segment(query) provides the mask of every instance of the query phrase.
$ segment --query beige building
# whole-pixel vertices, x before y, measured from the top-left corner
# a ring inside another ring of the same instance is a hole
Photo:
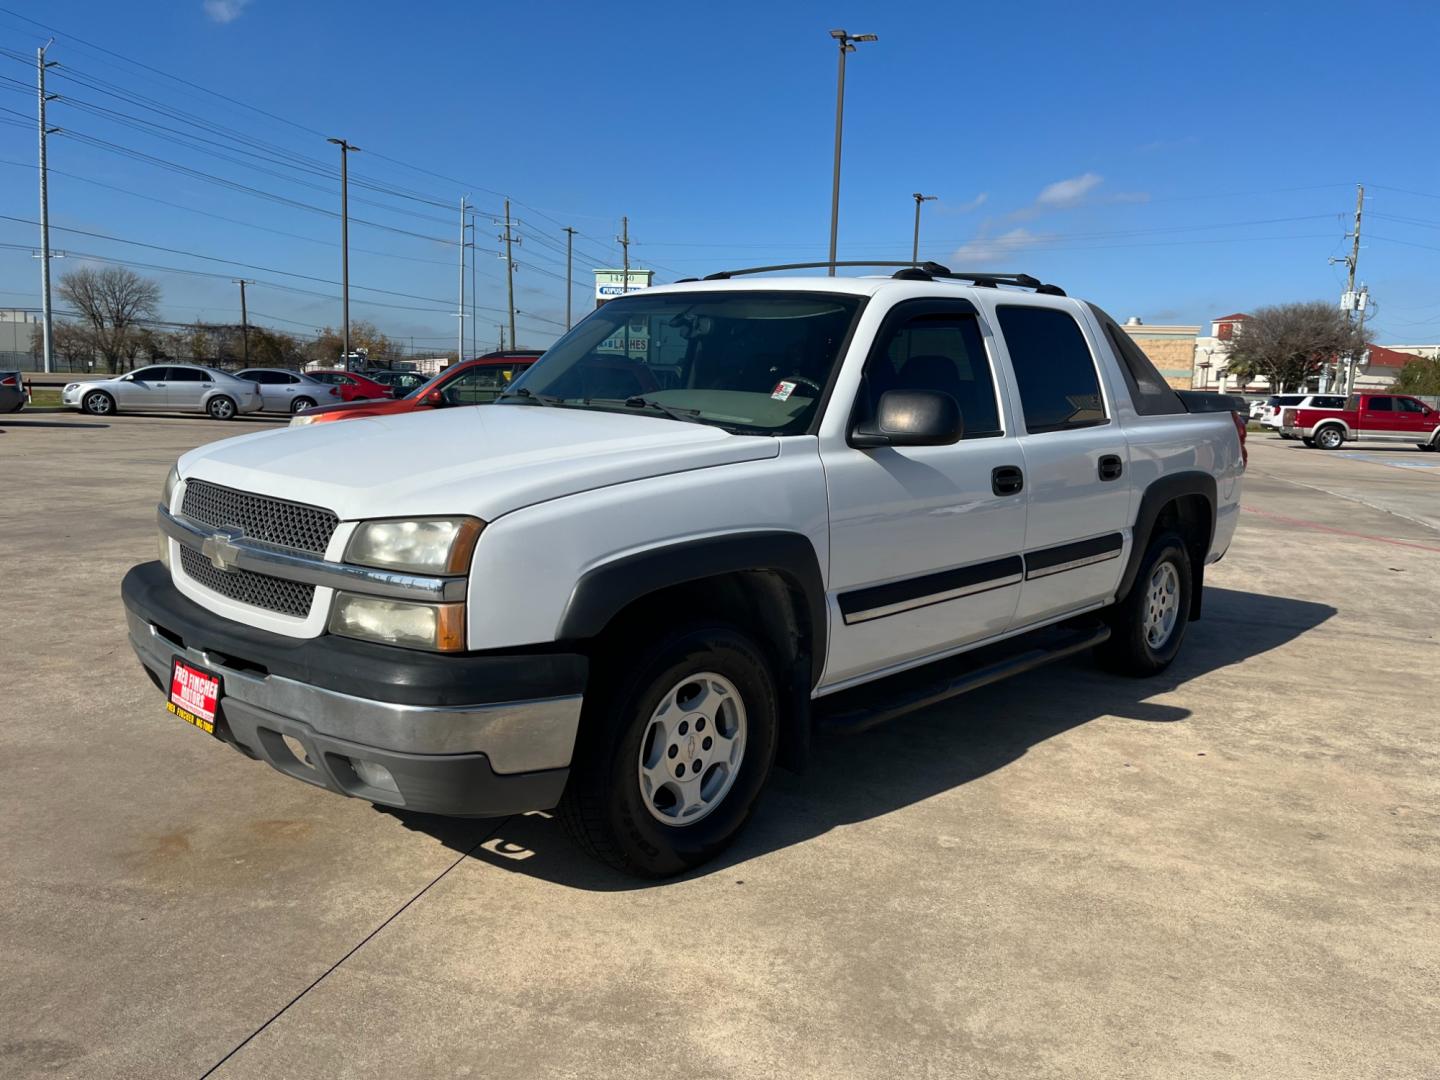
[[[1199,326],[1173,325],[1146,325],[1137,317],[1131,317],[1122,327],[1154,364],[1170,386],[1176,389],[1189,389],[1193,387],[1192,372]]]

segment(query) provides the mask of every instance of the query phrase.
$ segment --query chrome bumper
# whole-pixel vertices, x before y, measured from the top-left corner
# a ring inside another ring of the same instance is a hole
[[[576,695],[468,706],[419,706],[378,701],[350,695],[272,674],[260,675],[228,666],[224,657],[176,645],[136,612],[127,609],[129,639],[139,659],[164,687],[168,685],[173,657],[179,656],[223,676],[223,706],[257,722],[269,718],[295,722],[326,737],[402,754],[484,754],[495,774],[516,774],[569,767],[584,697]]]

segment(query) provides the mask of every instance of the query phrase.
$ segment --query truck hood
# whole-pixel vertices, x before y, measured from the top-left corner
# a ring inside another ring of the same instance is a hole
[[[223,441],[188,452],[179,461],[180,476],[332,509],[342,520],[384,516],[472,514],[488,521],[522,507],[588,490],[668,474],[777,456],[778,438],[733,435],[721,429],[652,415],[537,406],[481,405],[366,418],[269,431]]]

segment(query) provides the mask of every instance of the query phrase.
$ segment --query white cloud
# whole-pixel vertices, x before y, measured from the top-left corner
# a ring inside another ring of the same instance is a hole
[[[1083,200],[1087,194],[1103,182],[1103,178],[1097,174],[1088,172],[1079,176],[1057,181],[1046,186],[1037,197],[1036,205],[1041,207],[1062,208],[1074,206]]]
[[[951,265],[967,267],[991,268],[985,265],[1007,258],[1016,252],[1046,241],[1047,237],[1035,234],[1022,227],[1013,229],[998,236],[992,237],[981,236],[963,245],[953,253]]]
[[[221,24],[227,24],[239,18],[249,4],[251,0],[204,0],[203,7],[206,14],[214,21]]]
[[[981,192],[969,201],[959,204],[940,204],[940,208],[943,212],[960,213],[968,213],[977,209],[988,201],[988,192]]]

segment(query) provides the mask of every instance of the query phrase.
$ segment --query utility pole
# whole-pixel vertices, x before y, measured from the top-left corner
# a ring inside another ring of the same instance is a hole
[[[572,227],[566,227],[562,230],[567,234],[566,287],[566,325],[567,331],[571,328],[572,322],[573,246],[573,237],[577,230]]]
[[[472,215],[470,223],[470,269],[471,279],[470,302],[471,306],[470,311],[471,344],[472,358],[479,355],[477,339],[478,333],[477,311],[478,291],[476,280],[476,249],[478,245],[478,235],[472,207]]]
[[[921,204],[925,201],[935,201],[939,196],[926,195],[916,192],[913,196],[915,203],[914,237],[912,247],[912,265],[918,266],[918,244],[920,225]]]
[[[253,283],[243,279],[233,279],[232,283],[240,285],[240,298],[242,317],[242,348],[244,367],[249,368],[248,327],[248,315],[246,299],[246,284]]]
[[[351,349],[350,334],[348,269],[348,153],[353,151],[358,152],[360,148],[352,145],[343,139],[327,138],[327,142],[339,146],[341,150],[342,261],[343,325],[344,369],[349,370]]]
[[[844,29],[830,30],[830,36],[837,41],[839,48],[839,65],[838,74],[831,216],[828,275],[835,276],[838,222],[845,75],[847,53],[855,51],[855,42],[871,42],[879,40],[876,34],[849,35]]]
[[[45,84],[46,69],[58,62],[46,61],[46,52],[52,39],[37,50],[38,125],[39,133],[38,169],[39,173],[39,211],[41,247],[42,341],[43,371],[49,374],[53,369],[53,333],[50,267],[51,255],[49,243],[48,202],[47,137],[51,130],[47,127],[46,104],[54,95],[47,95]]]
[[[1355,286],[1362,225],[1364,192],[1363,184],[1357,184],[1357,198],[1356,203],[1351,253],[1340,259],[1332,257],[1329,262],[1345,261],[1347,268],[1346,292],[1342,300],[1342,307],[1351,313],[1350,318],[1355,321],[1354,313],[1360,305],[1355,292]],[[1335,392],[1347,394],[1353,392],[1356,358],[1353,354],[1345,360],[1343,376],[1341,362],[1337,359]],[[1364,310],[1360,308],[1359,328],[1363,330]]]
[[[512,233],[510,210],[510,201],[507,197],[505,201],[505,230],[504,235],[507,282],[509,335],[512,349],[515,347],[516,334],[515,327],[515,312],[513,282]]]
[[[628,235],[628,217],[622,217],[622,234],[617,240],[621,244],[623,253],[623,270],[622,297],[628,295],[628,286],[629,264],[628,249],[630,241]]]
[[[457,363],[464,361],[463,349],[465,333],[465,316],[466,240],[466,196],[460,198],[460,239],[459,262],[459,300],[457,314]]]
[[[497,351],[504,351],[505,347],[505,330],[504,323],[496,323],[498,338]]]

